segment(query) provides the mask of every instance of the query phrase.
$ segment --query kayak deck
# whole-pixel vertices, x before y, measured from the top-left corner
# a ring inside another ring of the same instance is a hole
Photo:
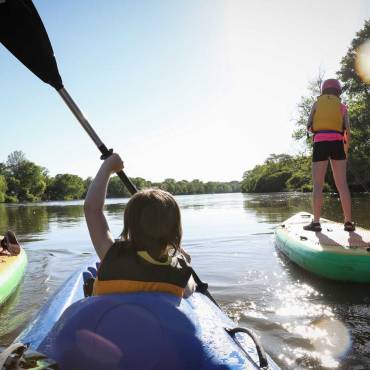
[[[149,327],[158,328],[156,339],[150,342],[150,346],[159,350],[152,353],[162,353],[161,358],[168,359],[173,358],[174,352],[182,359],[182,355],[177,348],[189,345],[189,353],[185,352],[186,358],[200,359],[196,366],[181,367],[180,363],[186,363],[185,358],[172,368],[189,370],[194,369],[200,370],[221,369],[258,369],[259,356],[254,343],[247,335],[240,333],[237,338],[243,348],[242,350],[228,333],[226,329],[236,328],[236,324],[220,309],[209,299],[201,293],[195,293],[187,299],[183,299],[164,293],[131,293],[116,295],[110,295],[84,298],[82,273],[90,266],[95,264],[95,260],[84,266],[67,280],[43,307],[37,316],[15,341],[29,343],[31,348],[39,351],[63,363],[62,347],[74,341],[74,335],[69,335],[74,331],[76,326],[86,325],[78,328],[78,332],[89,330],[91,323],[93,328],[97,328],[93,321],[97,318],[100,326],[102,322],[96,312],[111,312],[110,306],[122,309],[119,319],[115,318],[110,321],[115,324],[109,331],[109,337],[117,326],[121,326],[121,333],[127,333],[127,337],[121,338],[131,348],[131,344],[136,343],[135,348],[141,348],[140,343],[147,341],[155,332]],[[118,366],[117,369],[135,369],[139,368],[168,369],[164,363],[159,367],[146,367],[145,351],[141,351],[132,357],[131,351],[126,352],[139,367],[124,367]],[[268,355],[269,368],[275,370],[280,369]],[[95,361],[88,369],[101,369]],[[186,337],[187,328],[192,328],[193,335]],[[87,319],[89,310],[94,313],[91,319]],[[176,316],[177,320],[171,320],[171,312]],[[142,315],[140,320],[135,320],[135,315]],[[166,332],[172,340],[166,342]],[[194,355],[199,352],[203,353],[201,357]],[[195,351],[192,358],[191,348]],[[163,343],[169,343],[168,349]],[[191,342],[198,344],[192,347]],[[129,307],[137,307],[131,311]],[[158,339],[164,337],[164,342]],[[61,338],[62,333],[66,339]],[[178,346],[173,345],[178,342]]]
[[[349,232],[344,231],[343,224],[324,219],[321,220],[322,232],[317,232],[307,231],[303,229],[303,225],[308,224],[313,216],[307,213],[301,212],[288,219],[275,229],[275,238],[277,247],[291,260],[305,269],[322,277],[342,281],[370,283],[370,231],[357,226],[355,231]]]

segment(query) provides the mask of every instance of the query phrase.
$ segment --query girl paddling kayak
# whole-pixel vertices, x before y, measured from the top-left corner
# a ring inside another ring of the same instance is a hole
[[[344,230],[349,231],[355,231],[355,225],[352,221],[351,204],[351,198],[347,182],[346,173],[346,167],[347,163],[346,158],[350,137],[350,127],[347,108],[341,101],[340,96],[342,92],[341,86],[338,80],[334,79],[327,79],[322,86],[322,93],[312,107],[307,126],[308,130],[314,133],[314,139],[312,161],[313,195],[313,211],[314,217],[310,224],[303,227],[304,229],[317,232],[321,231],[320,217],[323,200],[323,187],[329,159],[331,166],[336,186],[340,196],[344,217]]]
[[[165,292],[181,297],[190,295],[195,290],[195,283],[192,276],[192,270],[189,264],[190,257],[183,253],[181,246],[182,231],[180,211],[179,206],[171,194],[159,189],[149,189],[136,193],[127,203],[124,213],[124,227],[120,239],[114,240],[110,232],[103,210],[108,181],[112,173],[122,171],[123,163],[118,154],[112,154],[103,163],[88,191],[84,206],[86,219],[92,242],[98,255],[102,261],[97,274],[93,289],[93,295],[147,291]]]

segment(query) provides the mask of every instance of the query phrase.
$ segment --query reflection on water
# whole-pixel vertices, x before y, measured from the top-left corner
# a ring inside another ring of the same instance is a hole
[[[7,229],[20,230],[24,236],[31,235],[37,233],[41,233],[47,230],[49,226],[48,221],[48,214],[45,207],[38,207],[16,206],[5,206],[4,204],[0,204],[0,232]]]
[[[299,212],[304,211],[311,213],[311,197],[309,194],[295,193],[273,193],[269,194],[250,194],[244,202],[244,206],[247,211],[254,210],[256,215],[260,221],[264,221],[274,223],[280,223],[292,215]],[[370,228],[369,203],[370,205],[369,196],[365,195],[358,195],[352,199],[353,219],[357,224],[366,228]],[[322,217],[338,222],[343,222],[343,215],[340,200],[336,193],[331,195],[326,195],[322,210]]]
[[[83,215],[83,207],[72,205],[68,206],[38,205],[10,205],[0,204],[0,233],[8,229],[16,230],[20,238],[24,241],[31,241],[41,237],[50,230],[50,223],[53,222],[67,224],[78,223]]]
[[[276,251],[272,234],[277,225],[298,211],[310,211],[310,197],[306,194],[279,194],[229,194],[182,196],[176,197],[181,206],[184,232],[184,246],[191,254],[194,267],[202,279],[209,282],[211,291],[227,313],[242,325],[253,329],[260,337],[265,348],[284,369],[326,369],[330,368],[357,369],[370,369],[370,325],[368,317],[370,298],[370,285],[343,284],[320,279],[298,268]],[[90,258],[93,252],[83,214],[82,201],[55,202],[25,205],[0,205],[0,234],[9,227],[17,232],[28,254],[29,263],[23,284],[8,302],[0,311],[0,345],[7,345],[21,331],[35,313],[60,284],[84,261]],[[117,237],[122,230],[123,212],[127,199],[109,200],[105,210],[113,235]],[[357,197],[353,200],[354,218],[358,224],[370,228],[370,197]],[[326,196],[323,212],[324,217],[338,221],[342,219],[340,203],[336,197]]]

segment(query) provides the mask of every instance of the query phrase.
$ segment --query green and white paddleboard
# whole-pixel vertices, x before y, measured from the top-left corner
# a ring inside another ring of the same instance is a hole
[[[10,296],[14,292],[21,281],[25,272],[27,263],[27,255],[22,247],[20,254],[16,256],[6,256],[0,255],[0,305],[4,303]]]
[[[307,231],[303,230],[303,226],[311,221],[312,215],[304,212],[300,212],[286,220],[285,222],[277,227],[275,231],[275,238],[278,249],[292,261],[301,267],[321,277],[341,281],[365,283],[370,283],[370,231],[359,227],[353,232],[347,232],[343,230],[343,224],[324,219],[321,219],[322,232],[317,232]]]

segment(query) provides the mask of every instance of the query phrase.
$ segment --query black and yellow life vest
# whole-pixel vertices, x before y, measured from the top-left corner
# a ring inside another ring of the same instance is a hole
[[[192,273],[192,269],[181,256],[177,257],[169,257],[167,261],[161,262],[154,259],[145,251],[137,251],[127,242],[116,241],[109,249],[98,270],[93,289],[93,295],[147,291],[164,292],[176,295],[182,298],[186,286]]]
[[[341,111],[341,102],[340,98],[334,95],[328,94],[324,94],[317,98],[316,107],[313,119],[312,130],[313,132],[326,131],[332,131],[343,132],[343,119]]]

